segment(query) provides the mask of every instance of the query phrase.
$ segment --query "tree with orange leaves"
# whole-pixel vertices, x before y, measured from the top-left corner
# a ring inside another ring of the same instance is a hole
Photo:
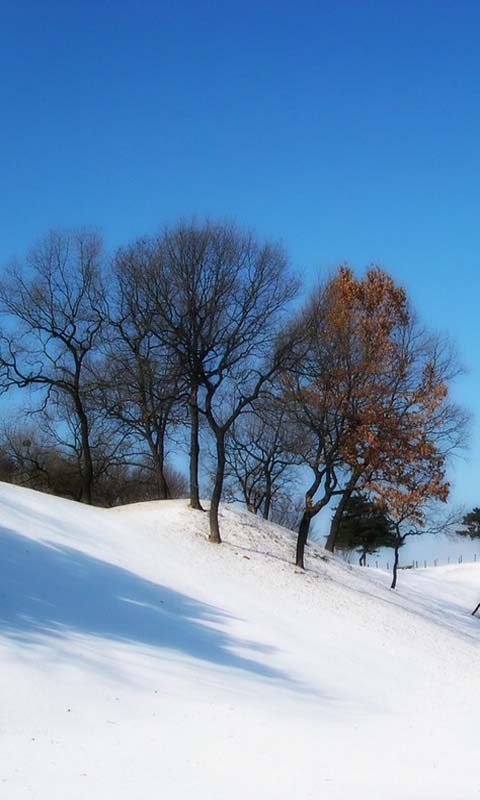
[[[429,479],[423,489],[432,496],[445,496],[448,491],[444,473],[446,454],[462,429],[462,415],[448,400],[447,382],[455,370],[454,360],[438,339],[428,336],[415,321],[405,293],[387,273],[376,267],[369,269],[363,278],[356,278],[350,269],[343,267],[314,294],[297,321],[304,328],[308,341],[307,354],[297,372],[285,377],[285,394],[293,405],[301,451],[314,476],[306,492],[304,508],[297,541],[296,566],[304,568],[304,551],[312,518],[337,495],[339,500],[327,546],[332,551],[344,507],[353,491],[367,491],[383,501],[398,491],[414,497],[420,476],[428,475]]]
[[[403,329],[401,341],[392,349],[391,379],[385,386],[388,390],[374,398],[364,416],[359,434],[344,451],[346,472],[348,478],[333,518],[326,548],[333,551],[339,523],[346,503],[354,489],[372,493],[391,507],[395,507],[397,500],[408,498],[415,506],[420,485],[422,500],[435,498],[446,502],[449,487],[445,477],[447,459],[450,453],[462,443],[466,421],[465,413],[450,400],[448,385],[459,369],[455,354],[450,346],[438,336],[433,336],[421,329],[416,321],[410,319]]]

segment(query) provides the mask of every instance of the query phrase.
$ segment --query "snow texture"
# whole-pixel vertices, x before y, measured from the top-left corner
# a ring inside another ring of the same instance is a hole
[[[0,483],[0,660],[2,696],[0,711],[0,797],[10,800],[95,800],[162,797],[172,800],[321,799],[326,800],[471,800],[480,796],[477,737],[480,715],[479,656],[480,622],[470,612],[480,600],[480,564],[400,572],[398,592],[389,591],[389,574],[351,566],[312,546],[307,549],[308,571],[299,573],[292,565],[294,542],[289,532],[244,513],[222,508],[223,545],[207,542],[207,514],[189,509],[185,500],[148,503],[108,510],[96,509]]]

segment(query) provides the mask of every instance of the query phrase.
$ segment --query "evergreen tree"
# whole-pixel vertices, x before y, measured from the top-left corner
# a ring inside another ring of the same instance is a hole
[[[475,507],[472,511],[466,514],[462,519],[463,529],[456,531],[458,535],[468,536],[473,539],[480,538],[480,507]]]
[[[387,516],[386,509],[370,501],[365,495],[355,494],[350,497],[342,514],[336,548],[348,551],[355,551],[360,554],[359,564],[366,566],[367,555],[371,555],[377,552],[380,547],[394,547],[395,533],[391,522]]]

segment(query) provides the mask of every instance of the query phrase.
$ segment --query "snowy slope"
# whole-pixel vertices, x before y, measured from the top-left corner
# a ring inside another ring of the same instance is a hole
[[[0,797],[15,800],[162,798],[212,800],[307,798],[379,800],[469,800],[480,796],[476,732],[480,711],[479,651],[480,621],[469,614],[480,598],[480,564],[401,573],[398,593],[388,591],[389,575],[349,566],[310,547],[307,573],[297,573],[292,566],[293,542],[287,532],[244,513],[222,510],[223,546],[206,542],[207,515],[190,510],[184,501],[141,504],[110,510],[95,509],[0,483],[1,526],[0,533]]]

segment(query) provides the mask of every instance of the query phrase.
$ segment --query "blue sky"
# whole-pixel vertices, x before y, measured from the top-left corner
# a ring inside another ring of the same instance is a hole
[[[480,3],[463,1],[343,2],[124,2],[3,2],[0,7],[0,94],[2,114],[0,129],[0,263],[21,254],[51,227],[95,225],[103,230],[110,247],[186,215],[233,218],[274,239],[282,239],[308,284],[342,261],[360,269],[373,262],[381,264],[406,286],[422,318],[432,327],[450,332],[469,371],[456,385],[455,395],[475,413],[480,390],[478,299],[480,292]],[[480,505],[480,426],[475,422],[467,461],[456,466],[454,500]]]

